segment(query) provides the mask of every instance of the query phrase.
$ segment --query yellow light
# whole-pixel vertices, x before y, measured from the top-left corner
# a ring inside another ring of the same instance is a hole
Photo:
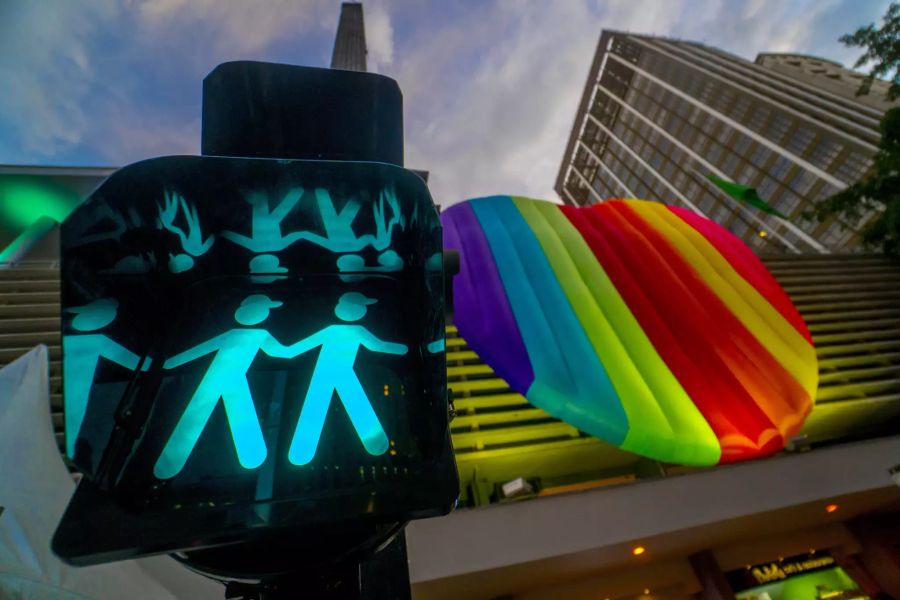
[[[650,590],[647,588],[645,588],[644,591],[644,595],[648,595],[650,594]]]
[[[643,554],[646,552],[646,548],[642,546],[637,546],[632,549],[632,553],[634,556],[638,556]]]
[[[768,233],[765,231],[759,231],[759,237],[763,238],[767,237]]]
[[[826,505],[825,509],[827,513],[832,513],[838,510],[839,506],[840,505],[834,504],[830,504]]]

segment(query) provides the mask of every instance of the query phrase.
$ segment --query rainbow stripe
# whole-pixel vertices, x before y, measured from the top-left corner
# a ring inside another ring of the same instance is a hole
[[[818,380],[816,353],[808,329],[786,294],[746,244],[718,225],[685,209],[642,200],[611,200],[584,209],[510,196],[494,196],[457,204],[442,214],[446,248],[460,251],[461,271],[454,281],[455,323],[468,343],[512,388],[555,417],[622,448],[658,460],[689,465],[707,465],[751,458],[778,451],[800,428],[811,409]]]

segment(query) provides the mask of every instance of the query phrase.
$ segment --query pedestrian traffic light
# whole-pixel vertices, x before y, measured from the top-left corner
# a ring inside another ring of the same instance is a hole
[[[399,166],[368,162],[187,157],[166,157],[133,164],[114,173],[61,227],[66,454],[84,476],[54,538],[54,550],[72,564],[88,564],[155,553],[191,550],[262,538],[274,532],[345,525],[352,522],[391,523],[449,512],[459,491],[448,428],[441,225],[423,180]]]

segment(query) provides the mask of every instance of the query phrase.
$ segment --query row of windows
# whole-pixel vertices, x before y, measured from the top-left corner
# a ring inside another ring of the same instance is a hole
[[[697,107],[688,108],[687,104],[664,91],[658,99],[634,90],[630,95],[634,107],[647,117],[653,119],[675,137],[687,137],[682,135],[689,127],[688,122],[676,119],[675,115],[687,113],[692,120],[699,120]],[[827,137],[822,143],[814,145],[808,160],[824,168],[834,167],[840,178],[849,182],[854,180],[865,170],[868,160],[865,156],[854,151],[851,155],[855,162],[849,166],[842,162],[832,165],[842,146]],[[775,179],[803,194],[808,186],[809,181],[801,181],[799,187],[784,180],[793,162],[779,155],[768,173]],[[735,133],[737,140],[730,148],[735,155],[728,158],[721,166],[726,173],[732,173],[751,143],[750,137]],[[812,131],[804,127],[795,130],[789,144],[799,151],[808,146],[814,135]],[[710,135],[707,150],[700,153],[718,167],[725,147]],[[766,147],[755,143],[749,160],[758,167],[763,168],[774,152]],[[791,122],[780,114],[769,121],[769,129],[778,134],[788,130]],[[651,83],[646,78],[636,78],[635,83],[641,82],[639,88],[651,91]],[[663,104],[668,101],[681,108],[668,112]],[[697,152],[704,140],[700,138],[699,143],[691,144]],[[692,128],[695,135],[701,134]]]
[[[817,179],[809,172],[793,165],[791,161],[754,142],[747,136],[733,132],[727,137],[734,138],[734,143],[728,146],[728,139],[719,144],[718,136],[700,136],[696,129],[697,123],[710,120],[699,107],[693,106],[665,91],[654,95],[634,92],[639,88],[651,91],[654,87],[645,78],[635,77],[627,100],[643,115],[657,117],[653,120],[669,126],[664,128],[673,136],[700,138],[701,144],[689,144],[715,165],[727,149],[748,153],[750,165],[744,164],[737,179],[743,183],[753,183],[763,197],[771,198],[778,209],[788,214],[793,213],[802,203],[802,196]],[[626,110],[619,110],[619,119],[613,129],[620,138],[677,189],[693,201],[708,215],[717,200],[702,191],[682,169],[667,159],[675,149],[670,142]],[[614,171],[637,196],[665,199],[673,195],[637,162],[617,149],[615,155],[622,154],[629,169],[626,174],[620,174],[617,166],[611,165]],[[870,160],[866,156],[855,152],[847,152],[846,160],[842,158],[835,166],[842,170],[841,174],[863,171]],[[776,114],[764,124],[776,135],[782,136],[791,130],[791,121],[780,115]],[[837,143],[831,142],[815,150],[814,160],[832,161],[838,156],[840,149]],[[739,156],[729,151],[725,173],[732,173],[740,163]],[[814,135],[810,130],[800,129],[792,132],[799,141],[809,143]],[[635,172],[650,177],[658,190],[654,195]],[[755,227],[739,219],[735,226],[745,229]],[[728,209],[724,207],[721,217],[726,220],[733,220]],[[699,149],[704,140],[709,147],[705,153]],[[766,173],[759,182],[750,181],[761,173]],[[802,224],[803,229],[815,228],[815,224]],[[634,135],[631,128],[639,129],[642,135]],[[853,232],[843,232],[842,237],[852,236]],[[668,101],[672,105],[670,110],[662,104]],[[625,192],[613,193],[605,194],[617,196]],[[596,97],[606,98],[601,91]],[[609,184],[618,187],[611,178]],[[618,125],[622,122],[627,123],[628,127]]]
[[[731,81],[737,73],[743,78],[735,83],[740,86],[748,88],[764,96],[771,98],[774,103],[787,106],[804,113],[809,112],[809,104],[814,106],[822,112],[813,113],[817,119],[840,113],[840,117],[870,128],[873,124],[860,114],[860,108],[852,101],[831,97],[827,99],[808,91],[798,89],[794,86],[777,81],[778,74],[769,70],[763,75],[758,74],[759,69],[756,65],[743,61],[737,62],[734,57],[718,58],[703,56],[702,60],[710,60],[718,64],[715,68],[701,62],[700,68],[707,69]],[[858,135],[858,131],[835,119],[833,126],[843,129],[852,135]],[[699,51],[691,44],[679,43],[680,49],[695,55]],[[719,54],[719,50],[704,47],[703,51]],[[664,56],[660,57],[671,64],[679,64]],[[783,94],[773,98],[773,90],[778,90]],[[643,63],[651,53],[645,52],[642,58]],[[688,60],[701,60],[699,57]],[[834,105],[840,105],[840,109]]]
[[[808,149],[815,135],[814,131],[801,120],[790,117],[786,113],[774,112],[768,105],[757,102],[752,108],[750,99],[745,95],[734,101],[736,95],[731,87],[716,83],[707,76],[694,70],[688,70],[664,56],[647,52],[640,61],[648,67],[658,67],[655,71],[660,78],[667,81],[715,110],[787,149],[790,153],[800,156]],[[844,148],[844,144],[832,138],[822,138],[828,142],[822,147],[814,144],[812,156],[807,160],[820,168],[826,169],[832,161]],[[651,92],[651,86],[656,87],[648,78],[638,77],[635,86],[642,91]],[[683,100],[674,112],[683,118],[688,105]],[[668,96],[675,96],[671,92],[665,91]],[[698,116],[695,120],[699,123],[702,119]],[[668,97],[662,105],[667,105]],[[793,127],[794,133],[788,136]]]
[[[684,169],[692,161],[667,140],[662,140],[657,148],[646,142],[653,131],[648,126],[623,112],[622,119],[613,130],[617,137],[639,155],[660,175],[695,204],[700,203],[699,209],[707,214],[716,203],[713,194],[717,193],[699,186],[695,180],[696,174],[690,177]],[[718,221],[731,220],[732,208],[719,200],[718,205]],[[663,195],[656,195],[656,199],[666,199],[673,195],[660,182],[658,186]],[[647,172],[647,175],[654,178],[654,182],[658,182],[658,177]],[[738,220],[743,221],[744,216],[740,215]],[[631,159],[626,159],[626,164]]]

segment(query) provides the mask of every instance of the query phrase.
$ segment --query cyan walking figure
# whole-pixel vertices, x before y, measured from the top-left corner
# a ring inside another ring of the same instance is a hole
[[[164,365],[164,369],[172,369],[211,353],[216,354],[165,446],[154,468],[154,475],[160,479],[168,479],[178,474],[185,465],[220,398],[222,399],[240,464],[247,469],[256,468],[264,462],[267,452],[260,425],[247,380],[247,372],[260,350],[273,357],[292,358],[298,354],[283,345],[263,328],[235,328],[168,359]],[[278,301],[273,301],[264,295],[251,295],[244,300],[234,314],[236,322],[245,326],[257,325],[268,319],[271,309],[283,305]]]
[[[280,265],[278,257],[272,254],[262,254],[254,257],[249,264],[249,270],[251,274],[251,281],[255,283],[271,283],[280,279],[285,279],[285,276],[276,274],[289,272],[287,268]]]
[[[101,357],[105,358],[128,369],[136,370],[140,362],[140,357],[104,334],[100,333],[84,333],[73,335],[66,335],[64,339],[64,366],[66,454],[70,458],[74,458],[75,443],[83,422],[97,366]],[[118,303],[115,299],[99,299],[87,305],[67,309],[67,311],[76,314],[71,324],[74,329],[81,332],[91,332],[100,330],[114,321],[117,315]],[[150,363],[149,358],[144,362],[143,370],[148,370]]]
[[[303,188],[294,188],[287,193],[277,207],[270,210],[268,197],[262,193],[249,193],[245,199],[252,207],[251,233],[250,237],[233,231],[223,231],[222,236],[256,253],[269,253],[278,252],[300,240],[305,240],[336,253],[357,252],[370,245],[381,252],[390,246],[394,227],[403,224],[398,201],[393,190],[382,191],[378,201],[373,206],[373,215],[376,233],[357,236],[352,225],[361,208],[360,201],[350,198],[338,212],[328,191],[323,188],[315,188],[314,193],[324,229],[324,235],[310,231],[299,231],[283,234],[282,222],[303,196]],[[388,207],[391,211],[391,218],[387,218]]]
[[[305,238],[334,252],[357,252],[370,245],[381,252],[390,246],[394,228],[398,225],[404,227],[398,200],[393,190],[387,189],[380,192],[378,201],[372,205],[375,233],[358,236],[353,229],[352,224],[361,207],[357,200],[349,200],[338,214],[328,190],[317,188],[315,194],[320,214],[323,220],[326,236],[308,233]],[[387,217],[387,208],[391,209],[391,218]]]
[[[389,440],[353,368],[360,345],[374,352],[404,355],[408,350],[407,345],[382,341],[360,324],[333,324],[290,346],[291,353],[299,354],[318,346],[322,346],[301,411],[289,451],[289,459],[292,464],[305,465],[314,458],[324,425],[327,411],[333,396],[336,392],[365,448],[371,455],[381,455],[389,449]],[[341,321],[352,322],[362,319],[367,311],[366,306],[377,302],[356,291],[342,294],[334,312]]]
[[[291,210],[296,206],[303,194],[303,188],[292,188],[287,192],[280,203],[273,209],[269,209],[269,199],[267,194],[259,192],[248,193],[245,199],[252,207],[251,232],[250,237],[231,231],[222,232],[223,237],[256,253],[278,252],[306,236],[306,232],[294,232],[286,235],[282,233],[282,222]]]
[[[170,271],[174,273],[180,273],[191,269],[194,265],[194,257],[198,257],[208,252],[214,243],[215,235],[210,235],[204,240],[198,213],[196,207],[190,206],[183,197],[176,193],[165,193],[165,207],[159,206],[159,223],[161,227],[179,236],[184,253],[170,255],[169,266]],[[183,213],[187,228],[186,232],[173,224],[180,208]]]

